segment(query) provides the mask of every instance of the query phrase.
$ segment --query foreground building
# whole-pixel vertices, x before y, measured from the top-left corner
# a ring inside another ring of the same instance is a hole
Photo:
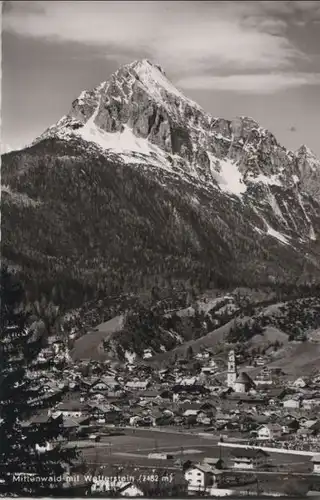
[[[261,468],[265,466],[267,462],[269,456],[266,452],[262,450],[250,449],[239,449],[232,452],[232,456],[233,466],[234,469],[245,470],[253,470]]]

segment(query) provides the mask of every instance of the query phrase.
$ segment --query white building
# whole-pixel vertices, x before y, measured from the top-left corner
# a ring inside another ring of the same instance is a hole
[[[151,349],[145,349],[143,352],[143,359],[148,359],[152,358],[153,354]]]
[[[317,474],[320,474],[320,454],[316,454],[318,455],[314,455],[311,460],[313,463],[313,472]]]
[[[199,360],[203,360],[211,358],[210,357],[210,353],[206,351],[202,351],[204,352],[200,352],[196,354],[195,359]]]
[[[255,385],[271,385],[274,383],[273,382],[270,371],[267,367],[264,367],[259,374],[258,373],[254,381]]]
[[[137,390],[145,390],[149,387],[150,383],[149,381],[136,380],[134,381],[128,381],[125,386],[126,389]]]
[[[40,445],[36,444],[35,447],[36,451],[39,453],[44,453],[52,450],[53,448],[53,444],[48,442],[47,441],[45,445]]]
[[[79,418],[87,414],[87,413],[89,409],[88,405],[75,401],[69,401],[67,402],[63,402],[58,405],[52,412],[52,417],[55,418],[61,415],[64,417],[77,418]]]
[[[188,484],[188,492],[209,492],[211,488],[217,486],[221,472],[214,469],[208,464],[204,463],[205,464],[197,464],[192,466],[185,471],[185,479]]]
[[[198,377],[185,377],[183,378],[178,378],[176,382],[181,385],[185,386],[189,386],[196,385],[198,382]]]
[[[283,433],[282,428],[280,425],[276,424],[268,424],[260,427],[257,431],[258,439],[263,440],[271,440],[279,438],[282,434]]]
[[[288,399],[284,401],[283,402],[283,408],[294,409],[299,409],[301,406],[301,400],[298,398],[295,399],[291,398],[292,399]]]

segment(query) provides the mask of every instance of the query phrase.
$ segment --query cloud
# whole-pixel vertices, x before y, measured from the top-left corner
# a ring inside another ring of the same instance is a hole
[[[180,88],[188,89],[207,90],[230,91],[238,93],[267,94],[271,94],[277,92],[306,85],[320,85],[320,74],[306,73],[271,73],[269,74],[236,74],[225,76],[217,76],[203,75],[192,77],[187,77],[178,81],[177,84]]]
[[[248,2],[156,1],[109,1],[99,2],[92,1],[36,2],[7,2],[10,6],[4,14],[3,29],[24,36],[47,40],[57,43],[75,42],[105,49],[107,56],[121,60],[146,57],[160,63],[171,75],[196,74],[205,70],[244,70],[248,71],[290,68],[296,60],[305,57],[286,35],[287,21],[278,17],[280,13],[288,15],[294,12],[291,4],[296,3],[302,10],[301,2]],[[310,13],[315,2],[306,2]]]

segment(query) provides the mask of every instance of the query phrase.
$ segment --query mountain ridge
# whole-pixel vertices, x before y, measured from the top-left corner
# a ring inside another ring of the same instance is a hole
[[[300,147],[297,154],[280,145],[273,135],[248,116],[230,120],[212,117],[174,88],[159,67],[144,60],[123,66],[107,82],[103,82],[90,91],[84,91],[74,100],[68,113],[36,139],[29,147],[3,156],[3,184],[7,185],[2,202],[5,214],[4,235],[4,257],[28,270],[30,280],[41,274],[44,288],[49,288],[64,277],[69,287],[93,293],[107,293],[136,285],[149,286],[157,280],[177,279],[199,281],[204,287],[215,281],[246,280],[316,280],[320,275],[320,249],[318,236],[320,232],[320,163],[309,150]]]

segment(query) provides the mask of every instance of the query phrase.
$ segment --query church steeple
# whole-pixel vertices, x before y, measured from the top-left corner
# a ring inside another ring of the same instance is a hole
[[[230,350],[228,357],[228,363],[227,382],[227,386],[234,389],[235,382],[237,377],[236,359],[234,350]]]

